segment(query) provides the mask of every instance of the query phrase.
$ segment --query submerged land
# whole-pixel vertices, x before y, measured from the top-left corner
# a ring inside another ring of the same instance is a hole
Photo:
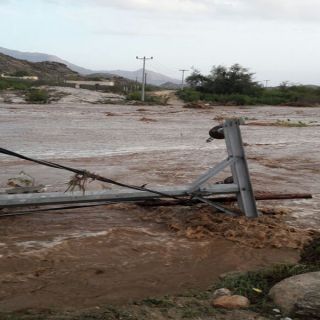
[[[205,291],[216,283],[221,275],[227,272],[257,270],[280,263],[293,264],[298,262],[301,248],[319,227],[320,191],[319,182],[320,114],[318,108],[281,106],[207,106],[203,108],[183,108],[184,103],[169,92],[164,93],[171,96],[168,106],[148,105],[109,104],[102,98],[119,100],[120,96],[81,89],[54,88],[66,93],[60,100],[45,104],[27,104],[21,101],[1,102],[0,107],[0,144],[5,148],[33,157],[88,170],[121,182],[152,186],[168,186],[188,184],[200,174],[226,157],[224,140],[205,143],[210,128],[231,117],[242,117],[246,123],[241,127],[254,189],[261,192],[288,193],[308,192],[314,196],[309,200],[263,201],[257,203],[261,211],[269,214],[250,224],[225,217],[204,206],[146,207],[130,204],[43,212],[15,217],[2,218],[0,226],[0,269],[1,273],[0,308],[2,312],[23,314],[25,310],[31,310],[39,315],[47,312],[60,313],[75,319],[90,310],[93,319],[135,319],[131,309],[131,316],[107,314],[106,307],[112,305],[121,306],[153,298],[149,304],[164,303],[163,296]],[[0,188],[5,193],[8,180],[23,171],[35,178],[36,182],[45,185],[48,191],[65,191],[70,177],[69,173],[1,155]],[[148,310],[145,319],[178,319],[178,314],[157,313],[152,318]],[[113,187],[103,183],[93,182],[87,185],[87,190],[100,190]],[[245,319],[241,312],[236,315],[216,314],[217,319]],[[230,175],[226,170],[213,183]],[[190,300],[177,300],[182,306]]]

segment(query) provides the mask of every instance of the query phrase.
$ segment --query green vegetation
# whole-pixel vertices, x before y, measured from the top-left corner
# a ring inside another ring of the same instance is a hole
[[[178,91],[177,95],[186,102],[194,102],[200,100],[210,102],[214,104],[235,105],[282,105],[305,106],[312,106],[320,103],[320,87],[297,85],[290,85],[284,81],[279,87],[271,88],[264,88],[252,79],[254,75],[240,65],[236,64],[228,68],[221,66],[213,67],[211,73],[207,76],[202,75],[199,71],[195,70],[186,80],[189,86],[182,90]]]
[[[160,298],[149,298],[142,300],[142,302],[136,304],[144,305],[152,307],[167,308],[173,307],[175,306],[173,302],[169,299],[171,298],[164,296],[166,297]]]
[[[169,96],[165,95],[158,95],[146,94],[145,97],[145,103],[149,104],[160,105],[167,105],[169,98]],[[128,94],[126,98],[129,101],[141,101],[141,92],[139,91],[135,91],[133,92]]]
[[[11,76],[18,77],[30,76],[30,73],[28,71],[20,70],[18,71],[14,72],[16,73],[11,74]]]
[[[310,272],[320,271],[320,237],[316,237],[312,242],[304,246],[299,264],[293,265],[284,264],[278,265],[258,271],[247,272],[247,273],[226,277],[214,286],[215,289],[224,287],[230,289],[233,293],[246,296],[252,302],[252,309],[260,312],[264,310],[267,311],[271,304],[271,302],[268,298],[268,293],[275,284],[289,277]]]
[[[18,91],[26,96],[26,101],[30,103],[48,103],[50,98],[49,94],[47,90],[43,89],[34,88],[35,86],[39,86],[45,84],[43,83],[45,82],[41,81],[36,82],[32,81],[16,79],[0,78],[0,91],[7,90],[13,90]]]
[[[135,91],[133,92],[128,94],[126,98],[128,100],[138,101],[141,100],[141,92],[137,91]]]
[[[268,299],[268,292],[275,284],[286,278],[296,275],[309,272],[320,271],[320,265],[310,265],[306,264],[288,265],[276,265],[273,267],[258,271],[248,272],[247,273],[234,276],[227,277],[218,283],[214,288],[219,288],[223,287],[231,290],[235,294],[246,296],[251,302],[254,310],[261,310],[261,308],[267,308],[270,303]]]
[[[49,102],[49,94],[47,90],[43,89],[31,89],[27,92],[26,97],[26,101],[28,101],[30,103],[37,103],[44,104]]]
[[[5,90],[11,89],[14,90],[26,90],[31,87],[34,83],[30,81],[25,80],[13,79],[4,78],[0,78],[0,91]]]

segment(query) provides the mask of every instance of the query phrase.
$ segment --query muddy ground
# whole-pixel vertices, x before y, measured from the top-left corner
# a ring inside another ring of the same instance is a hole
[[[208,130],[226,117],[244,117],[247,123],[242,130],[255,191],[290,192],[309,192],[313,194],[313,200],[270,201],[258,203],[260,208],[283,208],[288,227],[319,229],[320,185],[320,154],[320,108],[268,107],[215,107],[201,110],[185,109],[180,105],[162,106],[140,106],[59,103],[47,105],[0,104],[0,145],[28,156],[55,161],[59,163],[89,170],[122,182],[141,185],[147,183],[148,187],[188,184],[198,175],[226,157],[224,141],[217,141],[207,144]],[[111,303],[123,303],[148,297],[185,292],[191,289],[206,289],[224,272],[254,269],[280,262],[294,262],[298,261],[300,244],[296,236],[292,243],[266,241],[262,235],[260,248],[249,241],[238,241],[222,232],[203,237],[189,237],[175,229],[167,222],[171,215],[181,219],[189,214],[201,214],[202,207],[162,208],[160,212],[133,205],[115,205],[102,207],[59,211],[0,219],[0,311],[19,311],[29,309],[45,309],[66,310],[100,306]],[[1,155],[0,185],[3,193],[8,179],[23,171],[35,177],[36,181],[47,186],[48,191],[65,191],[70,175],[65,172],[48,168]],[[293,122],[302,121],[306,126],[294,127],[273,125],[276,121],[289,119]],[[89,190],[109,188],[109,186],[94,182],[87,186]],[[225,227],[232,231],[236,223],[232,222]],[[278,237],[287,238],[290,230]],[[218,180],[230,174],[226,171]],[[158,212],[162,219],[157,219]],[[283,231],[275,229],[275,233]]]

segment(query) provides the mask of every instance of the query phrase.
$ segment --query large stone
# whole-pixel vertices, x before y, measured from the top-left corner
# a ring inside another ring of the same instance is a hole
[[[278,305],[282,312],[286,315],[296,316],[302,319],[320,319],[320,272],[312,272],[291,277],[284,280],[275,285],[270,291],[269,295],[273,300],[276,305]]]
[[[215,307],[230,309],[238,309],[245,308],[249,307],[250,303],[250,302],[246,297],[238,295],[228,296],[229,295],[226,295],[218,297],[214,299],[213,298],[212,305]]]
[[[295,314],[297,316],[303,319],[320,319],[320,287],[319,287],[317,292],[313,291],[306,294],[303,299],[302,299],[296,303]]]

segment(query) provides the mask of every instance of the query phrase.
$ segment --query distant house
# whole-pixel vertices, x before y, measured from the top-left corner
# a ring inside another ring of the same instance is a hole
[[[67,80],[66,83],[69,84],[74,85],[75,88],[88,87],[93,87],[97,89],[105,87],[113,87],[115,86],[115,82],[112,80],[95,81],[87,80],[89,81],[82,80],[84,81],[78,80],[80,81],[74,80]]]
[[[3,74],[1,74],[1,78],[13,79],[26,80],[30,80],[35,81],[39,80],[38,76],[20,76],[22,77],[16,76],[11,76]]]

